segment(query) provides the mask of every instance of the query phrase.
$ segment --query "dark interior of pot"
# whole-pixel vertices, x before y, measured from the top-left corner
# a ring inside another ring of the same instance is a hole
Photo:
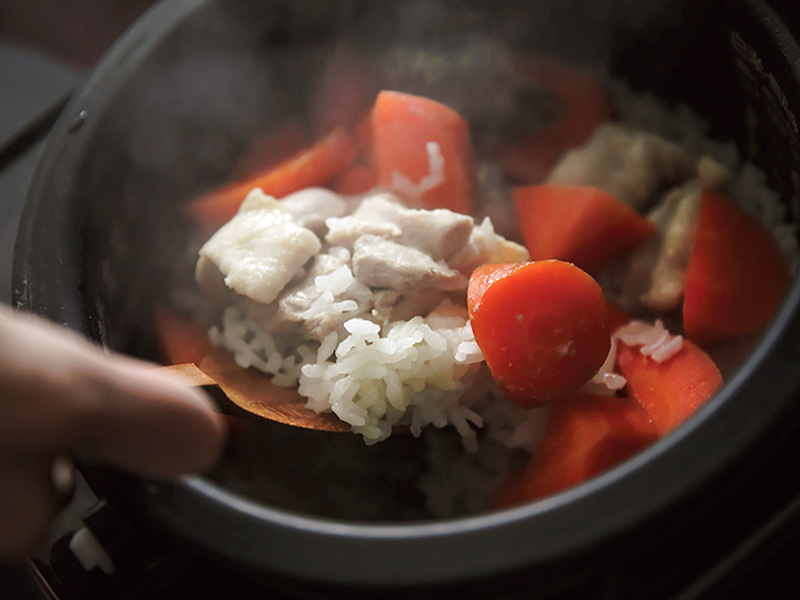
[[[597,68],[672,102],[685,102],[710,121],[712,137],[736,140],[744,159],[754,159],[786,202],[789,214],[798,222],[800,146],[795,108],[800,105],[797,74],[783,55],[786,47],[764,23],[760,5],[736,2],[663,2],[624,3],[573,0],[487,3],[463,1],[309,2],[205,2],[162,9],[168,29],[152,19],[133,32],[140,39],[123,43],[70,107],[75,115],[85,109],[85,119],[64,124],[33,187],[18,245],[16,295],[19,305],[68,323],[113,349],[160,361],[153,315],[157,306],[203,315],[192,277],[197,249],[206,235],[180,209],[194,197],[241,174],[235,170],[286,119],[299,119],[313,130],[325,117],[327,82],[352,68],[352,56],[376,69],[375,90],[386,87],[460,100],[477,114],[491,108],[506,81],[487,81],[493,63],[484,59],[500,52],[553,54]],[[308,432],[246,419],[210,480],[245,498],[307,516],[360,521],[420,521],[431,517],[415,484],[425,467],[425,440],[401,435],[369,448],[356,436]],[[466,68],[454,69],[445,85],[435,85],[404,58],[423,50],[446,61],[472,53],[477,59]],[[486,149],[495,141],[488,132],[513,135],[516,122],[504,129],[489,121],[472,133]],[[468,502],[454,502],[454,514],[475,512]]]

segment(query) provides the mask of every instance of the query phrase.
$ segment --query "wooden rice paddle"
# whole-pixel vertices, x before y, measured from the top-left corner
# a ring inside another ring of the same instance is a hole
[[[200,367],[192,363],[186,363],[161,367],[180,377],[190,384],[197,387],[218,386],[230,401],[247,412],[262,418],[290,426],[329,432],[347,432],[351,430],[350,425],[340,420],[332,413],[318,414],[304,406],[306,401],[294,388],[281,387],[273,384],[269,376],[253,369],[243,369],[235,363],[231,354],[223,350],[215,349],[202,360]]]

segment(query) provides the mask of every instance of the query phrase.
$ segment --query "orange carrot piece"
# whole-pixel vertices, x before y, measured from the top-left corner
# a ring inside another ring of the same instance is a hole
[[[486,291],[496,282],[506,278],[527,265],[529,263],[504,263],[498,264],[484,265],[476,269],[471,276],[468,288],[467,296],[468,308],[470,315],[476,315],[479,311],[481,302]]]
[[[593,376],[605,360],[610,348],[607,305],[600,287],[591,276],[570,263],[549,260],[514,264],[484,265],[472,273],[468,288],[468,306],[473,332],[493,377],[507,396],[520,406],[530,407],[545,403],[576,390]]]
[[[345,168],[351,164],[356,152],[356,145],[350,133],[341,128],[336,129],[313,145],[259,174],[246,180],[231,184],[193,201],[187,208],[188,214],[202,222],[218,226],[223,224],[235,215],[241,203],[249,192],[255,188],[260,188],[267,194],[276,198],[280,198],[307,187],[323,185]]]
[[[594,187],[551,184],[515,187],[512,192],[517,218],[532,260],[557,259],[572,262],[584,269],[591,271],[611,260],[625,254],[655,232],[657,228],[652,222],[604,191]]]
[[[529,74],[544,88],[565,104],[565,112],[559,119],[541,129],[510,145],[500,153],[499,160],[508,176],[522,183],[538,183],[544,180],[567,149],[584,144],[599,125],[608,121],[613,109],[608,91],[600,79],[590,71],[578,66],[550,58],[536,57],[522,57],[520,69]]]
[[[377,186],[378,182],[378,175],[375,169],[369,166],[363,165],[355,165],[346,170],[337,178],[332,187],[335,192],[344,195],[357,195],[365,193]]]
[[[164,360],[166,364],[200,363],[209,352],[211,347],[206,330],[195,323],[162,306],[157,306],[154,313],[157,338]]]
[[[529,501],[567,489],[611,468],[653,443],[658,437],[655,428],[644,410],[629,398],[578,393],[563,399],[552,405],[550,417],[541,443],[533,456],[520,484],[521,491],[516,491],[516,496]],[[508,492],[510,500],[514,499],[512,486],[512,493]]]
[[[617,364],[620,371],[628,380],[627,388],[628,394],[643,407],[652,420],[659,435],[663,435],[679,425],[712,396],[722,384],[721,374],[712,359],[700,348],[688,340],[684,339],[682,348],[672,357],[660,363],[642,354],[636,349],[619,342],[617,354]]]
[[[235,179],[247,179],[265,171],[279,164],[288,157],[300,152],[309,146],[309,139],[306,125],[299,117],[284,120],[266,133],[259,135],[249,143],[247,148],[237,160],[232,175]]]
[[[699,211],[694,242],[687,269],[683,309],[684,327],[688,338],[705,347],[740,336],[759,332],[773,317],[790,284],[790,272],[784,256],[776,240],[766,228],[722,194],[704,190]]]
[[[443,181],[424,191],[420,196],[407,199],[429,209],[444,208],[467,214],[471,213],[475,202],[472,153],[468,127],[463,118],[451,108],[432,100],[418,96],[392,91],[383,91],[378,94],[371,116],[373,139],[373,155],[378,170],[380,184],[392,188],[396,175],[404,176],[414,187],[431,174],[427,144],[432,142],[437,144],[443,160]],[[404,189],[396,189],[400,194],[404,193]]]

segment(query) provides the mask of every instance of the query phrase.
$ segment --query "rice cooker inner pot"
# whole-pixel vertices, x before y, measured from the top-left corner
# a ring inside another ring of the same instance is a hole
[[[196,1],[162,3],[127,34],[67,107],[44,152],[22,220],[15,264],[16,304],[66,324],[113,348],[151,358],[157,357],[151,310],[185,281],[192,254],[192,235],[177,205],[223,180],[252,134],[297,113],[314,111],[314,86],[326,73],[327,59],[342,51],[376,52],[392,46],[466,39],[469,34],[600,66],[671,101],[685,101],[711,120],[711,135],[736,140],[745,157],[754,159],[785,198],[798,198],[800,147],[795,107],[800,107],[797,46],[768,7],[758,1],[691,2],[622,3],[572,0],[565,2],[408,2],[289,2],[261,3]],[[359,440],[294,431],[267,424],[235,447],[227,469],[211,478],[191,478],[179,483],[144,482],[110,470],[85,467],[87,479],[109,500],[162,533],[256,579],[313,590],[443,590],[467,584],[510,593],[523,581],[536,581],[538,589],[608,586],[608,569],[599,568],[598,556],[613,547],[624,565],[631,541],[681,530],[682,509],[692,503],[695,515],[721,499],[711,490],[740,470],[744,455],[782,437],[797,419],[789,404],[798,384],[789,364],[798,357],[796,304],[800,293],[796,282],[774,325],[736,379],[686,427],[615,470],[564,494],[518,509],[449,521],[411,522],[387,524],[380,489],[387,465],[419,456],[416,440],[403,438],[367,453]],[[358,496],[349,514],[331,512],[334,480]],[[417,503],[412,487],[395,489],[392,506]],[[754,417],[750,405],[754,397],[767,397]],[[265,475],[263,485],[252,484],[253,474]],[[799,210],[796,203],[788,207],[797,222]],[[263,459],[290,454],[291,461]],[[414,480],[413,470],[397,477]],[[85,116],[77,128],[73,117]]]

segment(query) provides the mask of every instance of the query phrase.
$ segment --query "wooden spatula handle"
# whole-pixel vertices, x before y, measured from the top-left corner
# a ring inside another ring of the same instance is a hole
[[[171,372],[192,386],[199,387],[212,385],[216,385],[217,382],[193,363],[178,364],[160,367],[160,369]]]

